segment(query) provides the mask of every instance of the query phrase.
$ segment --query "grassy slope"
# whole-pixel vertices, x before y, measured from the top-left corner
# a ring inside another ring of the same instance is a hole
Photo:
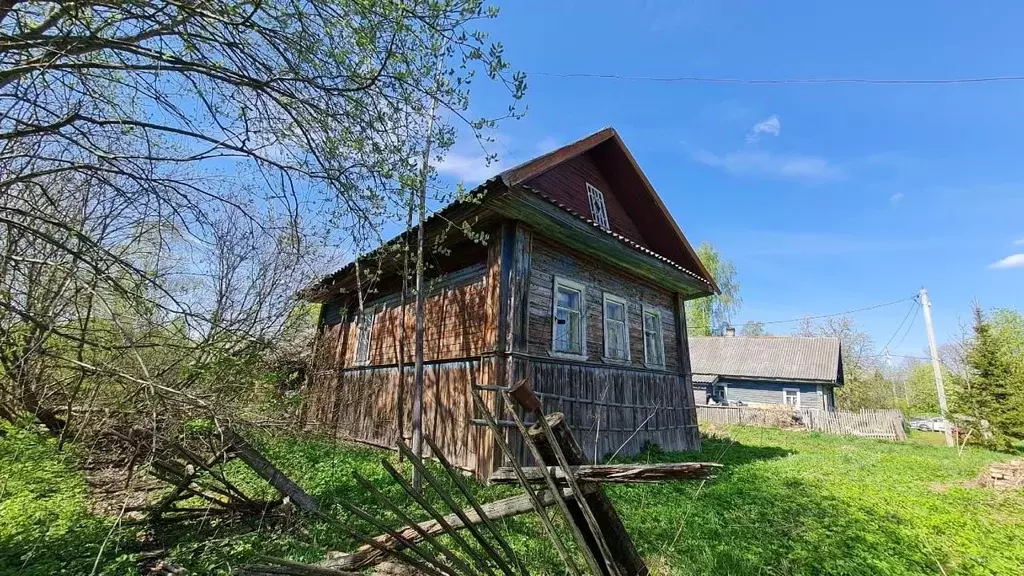
[[[736,427],[725,437],[705,440],[705,451],[697,457],[726,463],[726,471],[716,480],[702,484],[686,483],[615,487],[610,491],[639,547],[654,569],[675,574],[940,574],[939,563],[948,574],[1018,574],[1024,561],[1024,495],[961,487],[962,482],[974,478],[985,464],[1003,456],[969,449],[957,460],[945,448]],[[111,522],[94,518],[86,510],[83,478],[72,470],[70,460],[52,461],[53,445],[7,427],[0,446],[0,574],[88,573]],[[198,574],[223,572],[262,553],[309,561],[317,558],[327,549],[353,549],[354,543],[329,524],[305,521],[298,525],[269,527],[256,521],[246,524],[209,524],[161,530],[157,537],[168,546],[174,559]],[[323,503],[330,514],[371,533],[372,529],[348,518],[336,505],[341,494],[375,512],[367,496],[360,493],[350,475],[355,469],[381,486],[390,486],[377,463],[383,454],[366,449],[338,448],[326,442],[283,439],[267,444],[268,455]],[[535,520],[523,516],[505,523],[511,543],[540,572],[558,573],[558,559],[551,546],[533,536],[541,532]],[[102,563],[107,574],[130,574],[135,530],[125,530],[107,546]],[[239,467],[230,476],[251,490],[264,490],[261,482]],[[482,501],[509,495],[510,489],[474,487]],[[684,460],[695,455],[651,453],[644,457],[652,461]]]

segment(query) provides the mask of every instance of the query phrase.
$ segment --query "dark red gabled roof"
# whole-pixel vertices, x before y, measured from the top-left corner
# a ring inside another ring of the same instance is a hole
[[[601,191],[605,194],[611,232],[655,253],[689,270],[693,270],[708,283],[715,292],[720,292],[714,280],[703,264],[617,132],[609,127],[505,171],[500,176],[509,188],[520,186],[542,191],[552,201],[579,214],[590,214],[585,184],[572,182],[573,175],[558,174],[559,172],[585,170],[585,164],[595,164],[609,189]],[[554,181],[557,177],[574,185],[568,189]]]
[[[609,127],[507,170],[477,186],[473,192],[486,192],[498,188],[516,188],[527,191],[576,216],[596,229],[609,234],[637,251],[665,262],[706,284],[713,293],[721,293],[714,279],[703,264],[652,186],[615,130]],[[550,174],[573,163],[574,159],[583,164],[593,164],[604,180],[606,204],[611,230],[604,229],[591,219],[585,183],[570,190],[563,186],[549,186]],[[304,297],[315,300],[324,294],[323,290],[353,272],[353,263],[349,264],[303,290]],[[455,201],[426,219],[428,228],[452,216],[451,212],[460,208],[463,204]],[[586,155],[586,161],[577,160]]]

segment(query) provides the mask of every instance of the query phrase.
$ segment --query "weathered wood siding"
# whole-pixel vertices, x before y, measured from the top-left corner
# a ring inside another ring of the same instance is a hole
[[[392,449],[400,438],[398,427],[398,412],[400,405],[405,412],[403,437],[407,443],[411,435],[411,418],[413,367],[408,364],[404,371],[404,383],[400,383],[398,367],[366,367],[316,373],[309,404],[315,412],[307,415],[316,430],[340,438],[354,440]],[[468,390],[470,383],[480,377],[481,360],[429,363],[424,370],[424,430],[444,451],[446,457],[455,465],[484,477],[493,469],[490,437],[483,429],[469,422],[475,413]],[[404,397],[399,401],[400,390]]]
[[[587,362],[603,363],[604,347],[603,294],[607,292],[626,299],[630,348],[630,366],[645,367],[642,316],[642,305],[660,311],[665,355],[665,370],[678,371],[679,358],[674,315],[674,294],[631,278],[625,273],[602,263],[559,246],[547,240],[536,238],[533,243],[529,301],[529,353],[539,356],[547,356],[552,346],[552,322],[554,279],[556,275],[583,284],[586,315],[586,336]]]
[[[471,386],[502,386],[529,377],[547,412],[561,411],[590,458],[600,460],[618,450],[620,457],[636,453],[648,441],[668,450],[697,450],[700,444],[696,416],[680,350],[686,355],[686,339],[680,331],[681,314],[676,294],[630,277],[628,272],[572,251],[511,220],[492,233],[483,260],[468,273],[462,269],[449,284],[436,289],[426,301],[424,432],[439,442],[452,462],[484,478],[503,461],[488,430],[472,421],[483,416],[476,411],[469,393]],[[367,301],[366,308],[381,305],[373,320],[368,363],[357,365],[355,355],[359,338],[354,302],[344,302],[344,312],[323,317],[306,417],[324,432],[390,448],[401,437],[411,437],[412,364],[414,359],[414,304],[407,304],[405,327],[395,297]],[[557,275],[583,284],[588,358],[574,361],[551,357],[553,277]],[[604,361],[603,295],[606,291],[627,300],[630,362],[624,363]],[[645,365],[642,318],[643,307],[660,312],[665,366],[652,367]],[[482,391],[486,404],[505,420],[504,405],[493,391]],[[507,437],[525,462],[525,451],[517,431],[509,430]],[[398,342],[405,338],[404,378],[398,376]]]
[[[426,361],[478,357],[484,349],[487,318],[483,313],[481,304],[486,296],[484,268],[479,266],[479,272],[472,268],[470,277],[461,279],[453,285],[441,285],[425,301],[424,357]],[[398,364],[399,338],[404,338],[405,362],[413,362],[415,349],[415,305],[414,296],[409,297],[410,302],[405,306],[405,323],[402,327],[402,308],[396,294],[364,303],[364,308],[379,307],[373,321],[368,366]],[[354,320],[356,304],[350,301],[343,304],[343,321],[323,327],[321,334],[322,344],[333,348],[334,368],[354,367],[359,328]]]
[[[404,327],[399,295],[391,294],[367,300],[363,307],[377,309],[372,325],[368,363],[358,364],[355,359],[359,329],[355,321],[357,304],[350,299],[332,303],[342,311],[323,318],[314,361],[314,369],[308,393],[306,418],[315,429],[338,437],[390,448],[402,437],[408,443],[411,437],[411,414],[415,351],[415,303],[413,295],[406,306]],[[494,347],[487,344],[488,333],[485,306],[488,296],[488,281],[485,262],[449,273],[451,280],[439,279],[425,302],[424,339],[424,431],[444,449],[445,455],[453,464],[485,478],[493,467],[492,439],[487,430],[470,424],[475,412],[469,390],[470,383],[479,381],[493,370],[481,355]],[[404,338],[404,378],[399,378],[399,340]],[[404,432],[399,432],[399,410],[403,411]],[[492,392],[484,395],[491,401]]]
[[[621,456],[635,455],[648,442],[657,444],[666,450],[698,450],[701,443],[691,393],[687,388],[678,350],[686,348],[685,339],[678,336],[675,294],[632,278],[626,272],[572,251],[548,239],[534,235],[531,244],[528,289],[525,355],[516,355],[512,372],[517,375],[529,373],[534,391],[541,397],[546,412],[564,412],[567,422],[590,459],[599,461],[616,452]],[[584,285],[587,358],[571,360],[551,356],[554,279],[556,275]],[[630,357],[629,363],[605,361],[604,356],[604,292],[626,299]],[[664,367],[654,368],[645,365],[642,314],[644,306],[660,311],[665,362]],[[529,462],[517,432],[508,436],[523,462]]]
[[[647,443],[653,443],[668,451],[694,450],[699,444],[699,431],[693,406],[682,392],[682,375],[627,368],[596,366],[579,363],[534,359],[530,361],[533,374],[534,391],[541,399],[546,412],[563,412],[568,425],[592,462],[601,462],[616,452],[620,457],[636,454]],[[517,434],[509,436],[523,463],[531,462]]]
[[[634,194],[638,191],[616,189],[608,180],[589,152],[585,153],[541,174],[526,182],[526,185],[541,192],[576,212],[588,218],[592,216],[586,184],[589,183],[601,191],[604,197],[610,226],[612,230],[644,246],[647,244],[639,228],[628,214],[619,198],[620,194]]]
[[[760,405],[785,405],[783,394],[783,389],[797,389],[800,393],[800,407],[808,409],[826,409],[824,395],[826,386],[820,386],[815,384],[784,382],[771,382],[744,380],[720,380],[718,384],[727,386],[726,398],[730,400],[741,401],[755,406]],[[699,403],[704,404],[703,400]]]

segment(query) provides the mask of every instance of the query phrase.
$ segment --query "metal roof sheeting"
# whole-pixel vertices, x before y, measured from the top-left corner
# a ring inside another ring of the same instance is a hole
[[[841,384],[841,346],[838,338],[811,337],[694,337],[689,339],[692,369],[693,374],[727,376],[751,379],[786,380]]]
[[[702,385],[712,384],[716,383],[718,379],[718,375],[710,374],[703,374],[694,373],[692,376],[692,383]]]

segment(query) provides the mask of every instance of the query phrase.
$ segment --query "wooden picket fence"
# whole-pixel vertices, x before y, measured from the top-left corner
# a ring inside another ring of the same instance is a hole
[[[738,425],[798,429],[841,435],[859,436],[900,441],[906,440],[903,415],[899,410],[828,411],[817,409],[804,409],[800,410],[725,406],[697,406],[698,421],[714,425]]]

